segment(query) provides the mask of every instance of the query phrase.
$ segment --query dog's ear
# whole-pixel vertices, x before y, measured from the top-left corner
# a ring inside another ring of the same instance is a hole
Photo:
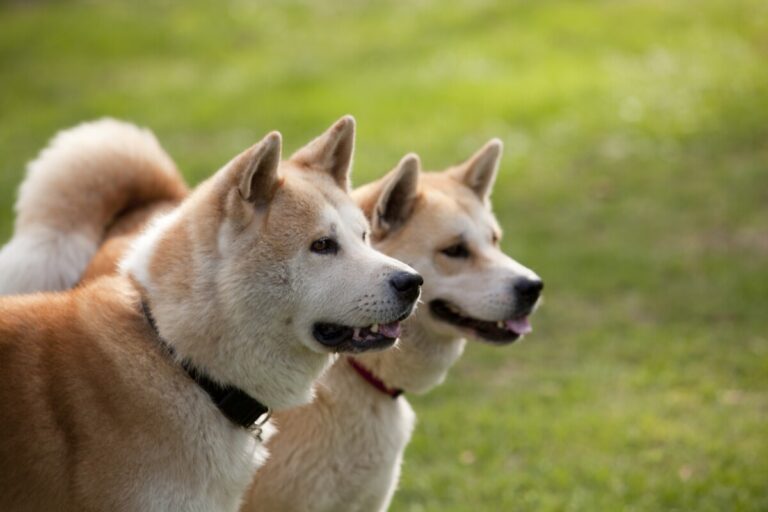
[[[496,177],[502,152],[503,144],[500,139],[494,138],[488,142],[470,158],[465,162],[454,168],[449,171],[450,174],[470,188],[482,201],[488,202]]]
[[[281,156],[281,134],[275,131],[270,133],[260,141],[236,157],[230,165],[230,171],[233,175],[241,198],[252,203],[258,207],[262,206],[270,201],[275,191],[278,180],[277,173]]]
[[[376,237],[381,237],[401,227],[412,213],[417,194],[420,165],[419,157],[415,153],[410,153],[401,159],[396,167],[380,180],[381,188],[373,210],[370,215],[372,231]]]
[[[344,191],[349,191],[349,177],[353,155],[355,132],[355,119],[348,114],[335,122],[328,130],[292,155],[290,160],[299,165],[328,173]]]

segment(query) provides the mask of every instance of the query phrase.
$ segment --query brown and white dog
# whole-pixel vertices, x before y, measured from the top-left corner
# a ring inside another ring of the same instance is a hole
[[[508,344],[531,330],[528,317],[536,307],[543,284],[535,273],[506,256],[499,247],[501,231],[491,211],[490,192],[496,176],[502,143],[493,139],[466,162],[443,172],[420,173],[418,159],[410,154],[387,176],[355,191],[353,195],[371,220],[374,247],[411,265],[425,277],[422,299],[428,305],[404,323],[401,342],[392,350],[339,359],[321,379],[316,399],[308,405],[276,414],[279,433],[268,441],[271,457],[258,472],[242,510],[365,512],[386,510],[397,485],[402,457],[414,426],[415,414],[401,392],[423,393],[442,382],[449,368],[463,352],[466,336],[496,344]]]
[[[0,511],[43,510],[189,511],[236,510],[257,466],[267,457],[263,443],[230,414],[244,403],[279,410],[308,403],[313,397],[313,383],[339,354],[392,346],[399,331],[398,322],[412,313],[422,279],[409,267],[372,249],[366,241],[367,221],[347,193],[355,123],[347,116],[286,161],[280,162],[281,138],[275,131],[223,167],[177,207],[154,218],[149,228],[132,244],[117,276],[95,279],[70,291],[0,298]],[[151,215],[152,186],[138,186],[128,176],[139,174],[137,162],[158,174],[157,200],[174,201],[185,192],[172,165],[150,134],[112,120],[80,126],[55,139],[31,170],[17,205],[21,221],[1,260],[19,274],[12,277],[2,268],[5,291],[24,282],[24,257],[44,259],[44,276],[35,276],[32,288],[71,286],[93,255],[111,216],[119,216],[114,240]],[[61,268],[50,256],[29,253],[59,246],[40,243],[53,237],[62,243],[58,229],[78,235]],[[47,206],[51,209],[32,212],[26,208]]]

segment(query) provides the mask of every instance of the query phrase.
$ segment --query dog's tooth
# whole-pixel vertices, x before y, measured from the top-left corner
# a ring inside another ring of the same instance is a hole
[[[505,322],[503,321],[498,321],[497,323],[497,327],[500,328],[504,328],[505,326]]]
[[[370,331],[373,333],[378,333],[379,329],[379,325],[378,323],[374,323],[370,329]]]

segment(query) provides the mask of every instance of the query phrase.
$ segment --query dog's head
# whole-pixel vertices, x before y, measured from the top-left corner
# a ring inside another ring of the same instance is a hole
[[[354,122],[350,116],[338,122],[326,133],[297,152],[283,165],[281,183],[273,199],[273,208],[277,215],[271,214],[262,232],[271,235],[269,244],[278,251],[274,257],[289,258],[290,289],[293,293],[293,320],[297,335],[310,349],[339,352],[356,352],[390,347],[399,335],[399,323],[412,313],[419,295],[422,278],[410,267],[373,249],[370,243],[370,229],[368,221],[349,195],[349,172],[354,141]]]
[[[399,322],[412,313],[420,292],[421,278],[412,268],[371,248],[368,222],[347,192],[354,141],[354,120],[347,116],[287,160],[281,163],[281,138],[276,131],[235,158],[191,195],[166,223],[149,254],[149,260],[145,282],[162,334],[171,338],[184,356],[226,382],[248,389],[261,388],[255,396],[264,396],[263,387],[271,385],[286,395],[277,405],[291,405],[308,400],[311,381],[330,363],[330,353],[363,351],[392,347],[400,333]],[[256,374],[271,375],[270,385]]]
[[[354,191],[354,197],[371,221],[373,242],[376,248],[413,266],[425,279],[422,296],[427,308],[421,308],[407,324],[406,337],[398,350],[366,357],[365,362],[390,385],[417,392],[426,390],[443,380],[448,369],[462,353],[465,336],[497,344],[511,343],[531,330],[528,318],[538,303],[543,282],[535,273],[504,254],[500,247],[501,230],[491,210],[490,195],[495,180],[502,148],[500,140],[492,140],[465,162],[442,172],[422,173],[416,155],[407,155],[395,169],[379,180]]]
[[[535,273],[506,255],[500,248],[501,230],[491,208],[490,195],[496,176],[502,148],[501,141],[496,139],[489,142],[466,162],[439,173],[418,173],[418,159],[407,157],[371,190],[376,200],[363,204],[371,219],[374,241],[381,250],[412,265],[425,277],[422,299],[429,306],[418,314],[418,319],[436,333],[461,333],[477,339],[494,343],[509,343],[531,331],[528,319],[538,303],[543,283]]]

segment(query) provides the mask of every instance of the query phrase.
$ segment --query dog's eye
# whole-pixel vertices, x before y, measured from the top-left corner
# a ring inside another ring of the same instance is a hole
[[[364,243],[366,241],[368,237],[368,233],[367,232],[363,232],[362,235],[362,239]]]
[[[470,254],[469,250],[465,243],[462,242],[457,244],[450,246],[440,251],[445,255],[452,258],[469,258]]]
[[[320,254],[336,254],[339,249],[338,243],[331,238],[323,237],[313,242],[310,247],[310,251]]]

